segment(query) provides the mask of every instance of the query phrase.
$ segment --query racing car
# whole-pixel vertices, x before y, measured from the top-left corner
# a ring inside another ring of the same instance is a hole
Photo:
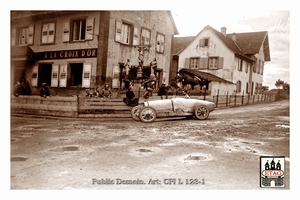
[[[134,120],[145,122],[151,122],[155,121],[157,117],[176,117],[183,116],[191,118],[195,116],[198,120],[204,120],[208,118],[210,113],[215,109],[215,103],[203,100],[180,97],[179,98],[165,99],[145,101],[142,105],[137,105],[131,109],[131,115]]]

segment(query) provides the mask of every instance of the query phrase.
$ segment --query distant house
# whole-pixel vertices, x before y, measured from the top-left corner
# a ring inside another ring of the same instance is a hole
[[[127,60],[133,65],[137,66],[142,58],[144,66],[149,66],[151,61],[156,57],[157,67],[155,72],[159,83],[168,81],[172,55],[171,51],[173,36],[178,34],[172,15],[170,11],[141,11],[137,10],[129,11],[125,10],[121,11],[114,10],[110,11],[102,11],[93,10],[89,11],[11,11],[11,86],[25,78],[33,88],[39,88],[44,82],[53,89],[60,89],[60,90],[76,88],[93,88],[107,84],[117,89],[122,83],[122,76]]]
[[[251,95],[259,93],[262,86],[264,66],[265,62],[270,61],[270,54],[268,36],[268,31],[255,32],[226,34],[226,27],[222,27],[220,32],[209,26],[207,26],[195,36],[189,37],[174,37],[172,52],[173,52],[173,59],[170,71],[170,80],[174,80],[178,72],[183,71],[197,75],[202,80],[200,87],[205,85],[210,95],[215,95],[219,92],[220,95],[229,94],[249,94]],[[189,79],[191,84],[194,79]]]

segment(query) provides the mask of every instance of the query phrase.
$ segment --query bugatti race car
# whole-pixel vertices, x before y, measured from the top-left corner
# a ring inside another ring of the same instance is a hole
[[[212,102],[197,99],[183,98],[178,98],[166,99],[145,101],[142,105],[138,105],[132,108],[131,115],[134,120],[145,122],[151,122],[155,121],[157,117],[166,117],[185,116],[191,118],[195,116],[198,119],[202,120],[207,119],[209,115],[215,108],[215,104]]]

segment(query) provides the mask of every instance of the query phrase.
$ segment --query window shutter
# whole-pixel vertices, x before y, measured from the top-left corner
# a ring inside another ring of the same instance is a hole
[[[30,25],[28,26],[27,35],[27,44],[33,44],[33,39],[34,29],[34,25]]]
[[[205,44],[205,39],[199,39],[199,47],[203,47]]]
[[[208,58],[200,58],[200,67],[199,65],[200,69],[207,69],[208,67]]]
[[[62,35],[63,33],[62,37],[62,41],[64,42],[68,42],[70,39],[70,25],[69,21],[65,21],[67,22],[63,22],[63,31]]]
[[[48,33],[48,24],[43,24],[42,29],[42,43],[47,43]]]
[[[134,27],[134,32],[133,41],[133,45],[138,45],[139,44],[139,40],[138,29],[137,27]]]
[[[222,69],[223,67],[224,58],[223,57],[219,57],[218,60],[218,69]]]
[[[27,44],[33,44],[33,40],[34,30],[34,25],[30,25],[28,26],[27,37]]]
[[[11,46],[15,46],[16,44],[16,29],[12,29],[11,36]]]
[[[54,42],[55,32],[55,23],[50,23],[48,29],[48,43],[53,43]]]
[[[161,48],[161,51],[163,54],[164,50],[165,38],[166,37],[161,35],[161,46],[160,44]]]
[[[19,45],[23,45],[26,44],[27,34],[27,30],[28,32],[27,28],[22,28],[21,30],[20,28],[19,37]]]
[[[160,52],[161,41],[161,37],[159,36],[162,36],[158,34],[156,40],[156,52]]]
[[[150,44],[150,31],[146,31],[146,37],[145,44],[148,45]]]
[[[60,66],[59,83],[59,87],[66,87],[67,85],[67,64],[65,64],[63,65]]]
[[[59,65],[55,64],[56,65],[52,65],[51,81],[51,87],[58,87],[58,71]]]
[[[31,85],[34,87],[38,86],[37,85],[38,73],[38,65],[34,65],[32,69],[32,74]]]
[[[89,88],[90,86],[91,69],[91,63],[84,63],[83,70],[82,85],[82,87]]]
[[[92,16],[90,19],[89,17],[86,21],[86,32],[85,39],[88,40],[92,40],[93,38],[94,30],[93,32],[94,28],[94,19]]]
[[[122,22],[118,21],[116,21],[116,25],[115,36],[115,41],[117,42],[121,42],[121,38],[122,28]]]
[[[185,68],[188,69],[190,68],[190,58],[185,58]]]

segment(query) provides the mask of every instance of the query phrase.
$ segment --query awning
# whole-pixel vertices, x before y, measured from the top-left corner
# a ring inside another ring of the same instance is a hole
[[[201,82],[220,82],[232,84],[235,84],[231,82],[217,76],[209,73],[193,69],[188,69],[184,68],[179,71],[179,74],[186,75],[187,75],[195,79],[200,81]]]

